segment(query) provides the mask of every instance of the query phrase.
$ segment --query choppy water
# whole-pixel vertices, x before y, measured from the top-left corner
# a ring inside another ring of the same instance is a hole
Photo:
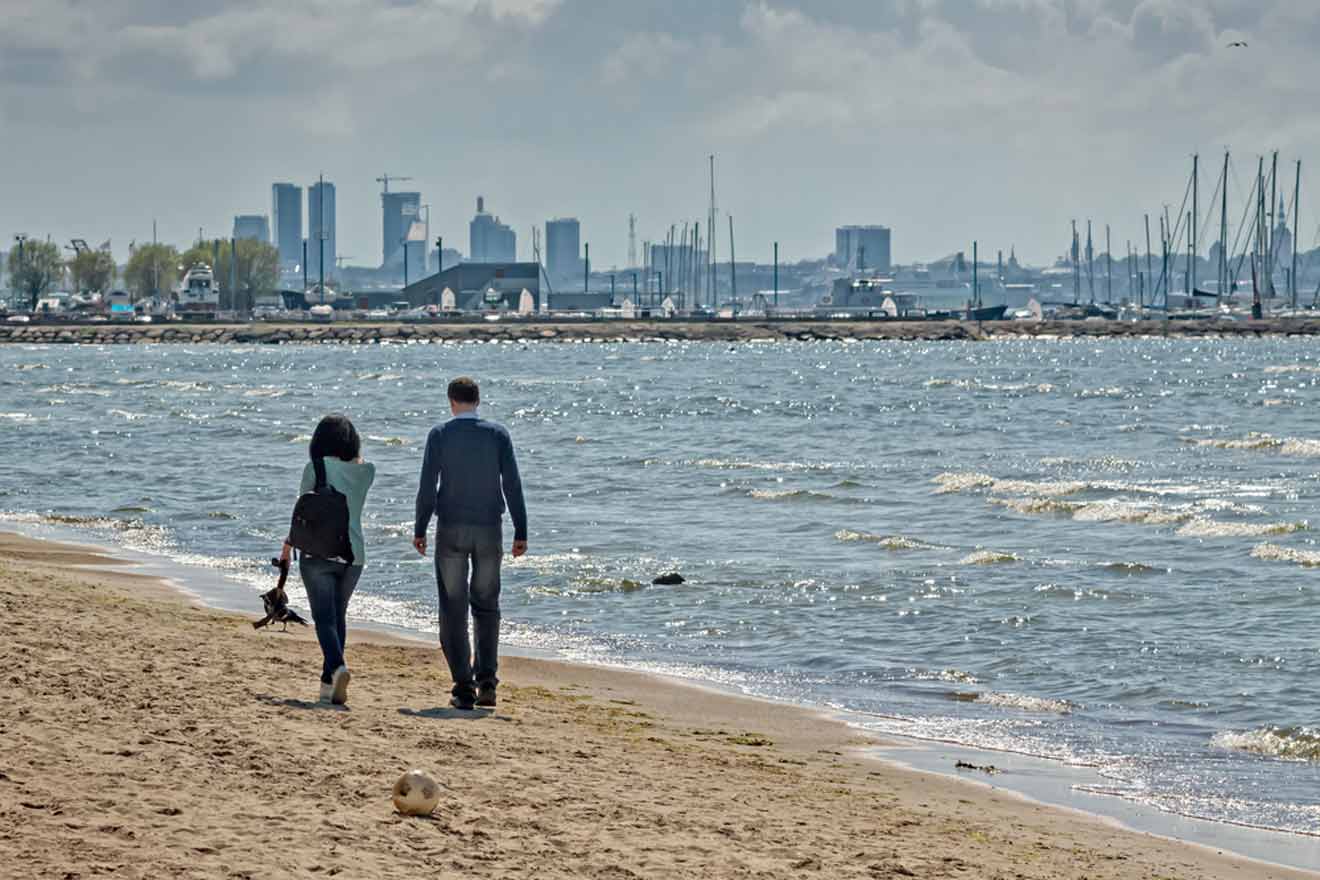
[[[444,383],[461,371],[481,378],[488,415],[509,424],[521,453],[532,519],[532,557],[506,566],[505,610],[510,642],[720,682],[750,692],[854,710],[878,730],[1025,752],[1100,769],[1107,791],[1180,813],[1309,833],[1320,832],[1320,678],[1316,467],[1320,464],[1320,354],[1309,341],[1149,340],[954,344],[671,344],[324,347],[0,347],[0,507],[10,522],[56,521],[153,553],[216,569],[256,590],[285,527],[309,433],[321,413],[342,408],[357,421],[379,473],[365,525],[371,561],[352,611],[360,618],[434,632],[435,596],[430,567],[408,548],[421,439],[443,410]],[[652,587],[653,575],[679,569],[687,585]]]

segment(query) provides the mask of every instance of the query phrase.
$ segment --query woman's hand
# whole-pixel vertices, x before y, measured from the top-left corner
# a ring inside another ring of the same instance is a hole
[[[292,547],[286,540],[283,544],[280,556],[280,561],[287,564],[291,561],[292,553]]]

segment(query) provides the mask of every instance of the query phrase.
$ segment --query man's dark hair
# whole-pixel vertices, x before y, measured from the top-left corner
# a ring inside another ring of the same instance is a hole
[[[358,432],[348,417],[341,414],[333,414],[325,416],[316,427],[309,445],[309,455],[311,459],[324,458],[336,458],[350,462],[355,460],[360,456],[361,442]]]
[[[480,403],[480,396],[479,387],[476,381],[468,377],[460,377],[452,380],[448,387],[448,399],[456,403],[474,405]]]

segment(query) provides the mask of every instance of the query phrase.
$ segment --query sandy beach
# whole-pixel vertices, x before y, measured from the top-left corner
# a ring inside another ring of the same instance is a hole
[[[958,780],[906,771],[864,758],[864,741],[846,726],[781,704],[729,697],[643,675],[544,661],[507,659],[499,709],[492,713],[459,713],[446,708],[448,684],[437,649],[351,633],[349,659],[355,675],[346,710],[314,704],[319,652],[310,630],[255,632],[246,618],[197,607],[163,583],[116,570],[115,561],[84,549],[0,535],[0,613],[6,636],[0,648],[0,876],[18,878],[529,877],[598,878],[661,877],[1278,878],[1310,876],[1147,835]],[[446,787],[432,820],[404,819],[394,813],[388,794],[395,777],[412,766],[430,770]]]

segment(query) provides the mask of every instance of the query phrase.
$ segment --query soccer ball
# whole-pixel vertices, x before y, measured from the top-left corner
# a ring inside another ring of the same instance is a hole
[[[438,804],[440,796],[440,786],[427,772],[417,769],[404,773],[393,786],[393,804],[400,814],[411,816],[426,816],[432,813]]]

